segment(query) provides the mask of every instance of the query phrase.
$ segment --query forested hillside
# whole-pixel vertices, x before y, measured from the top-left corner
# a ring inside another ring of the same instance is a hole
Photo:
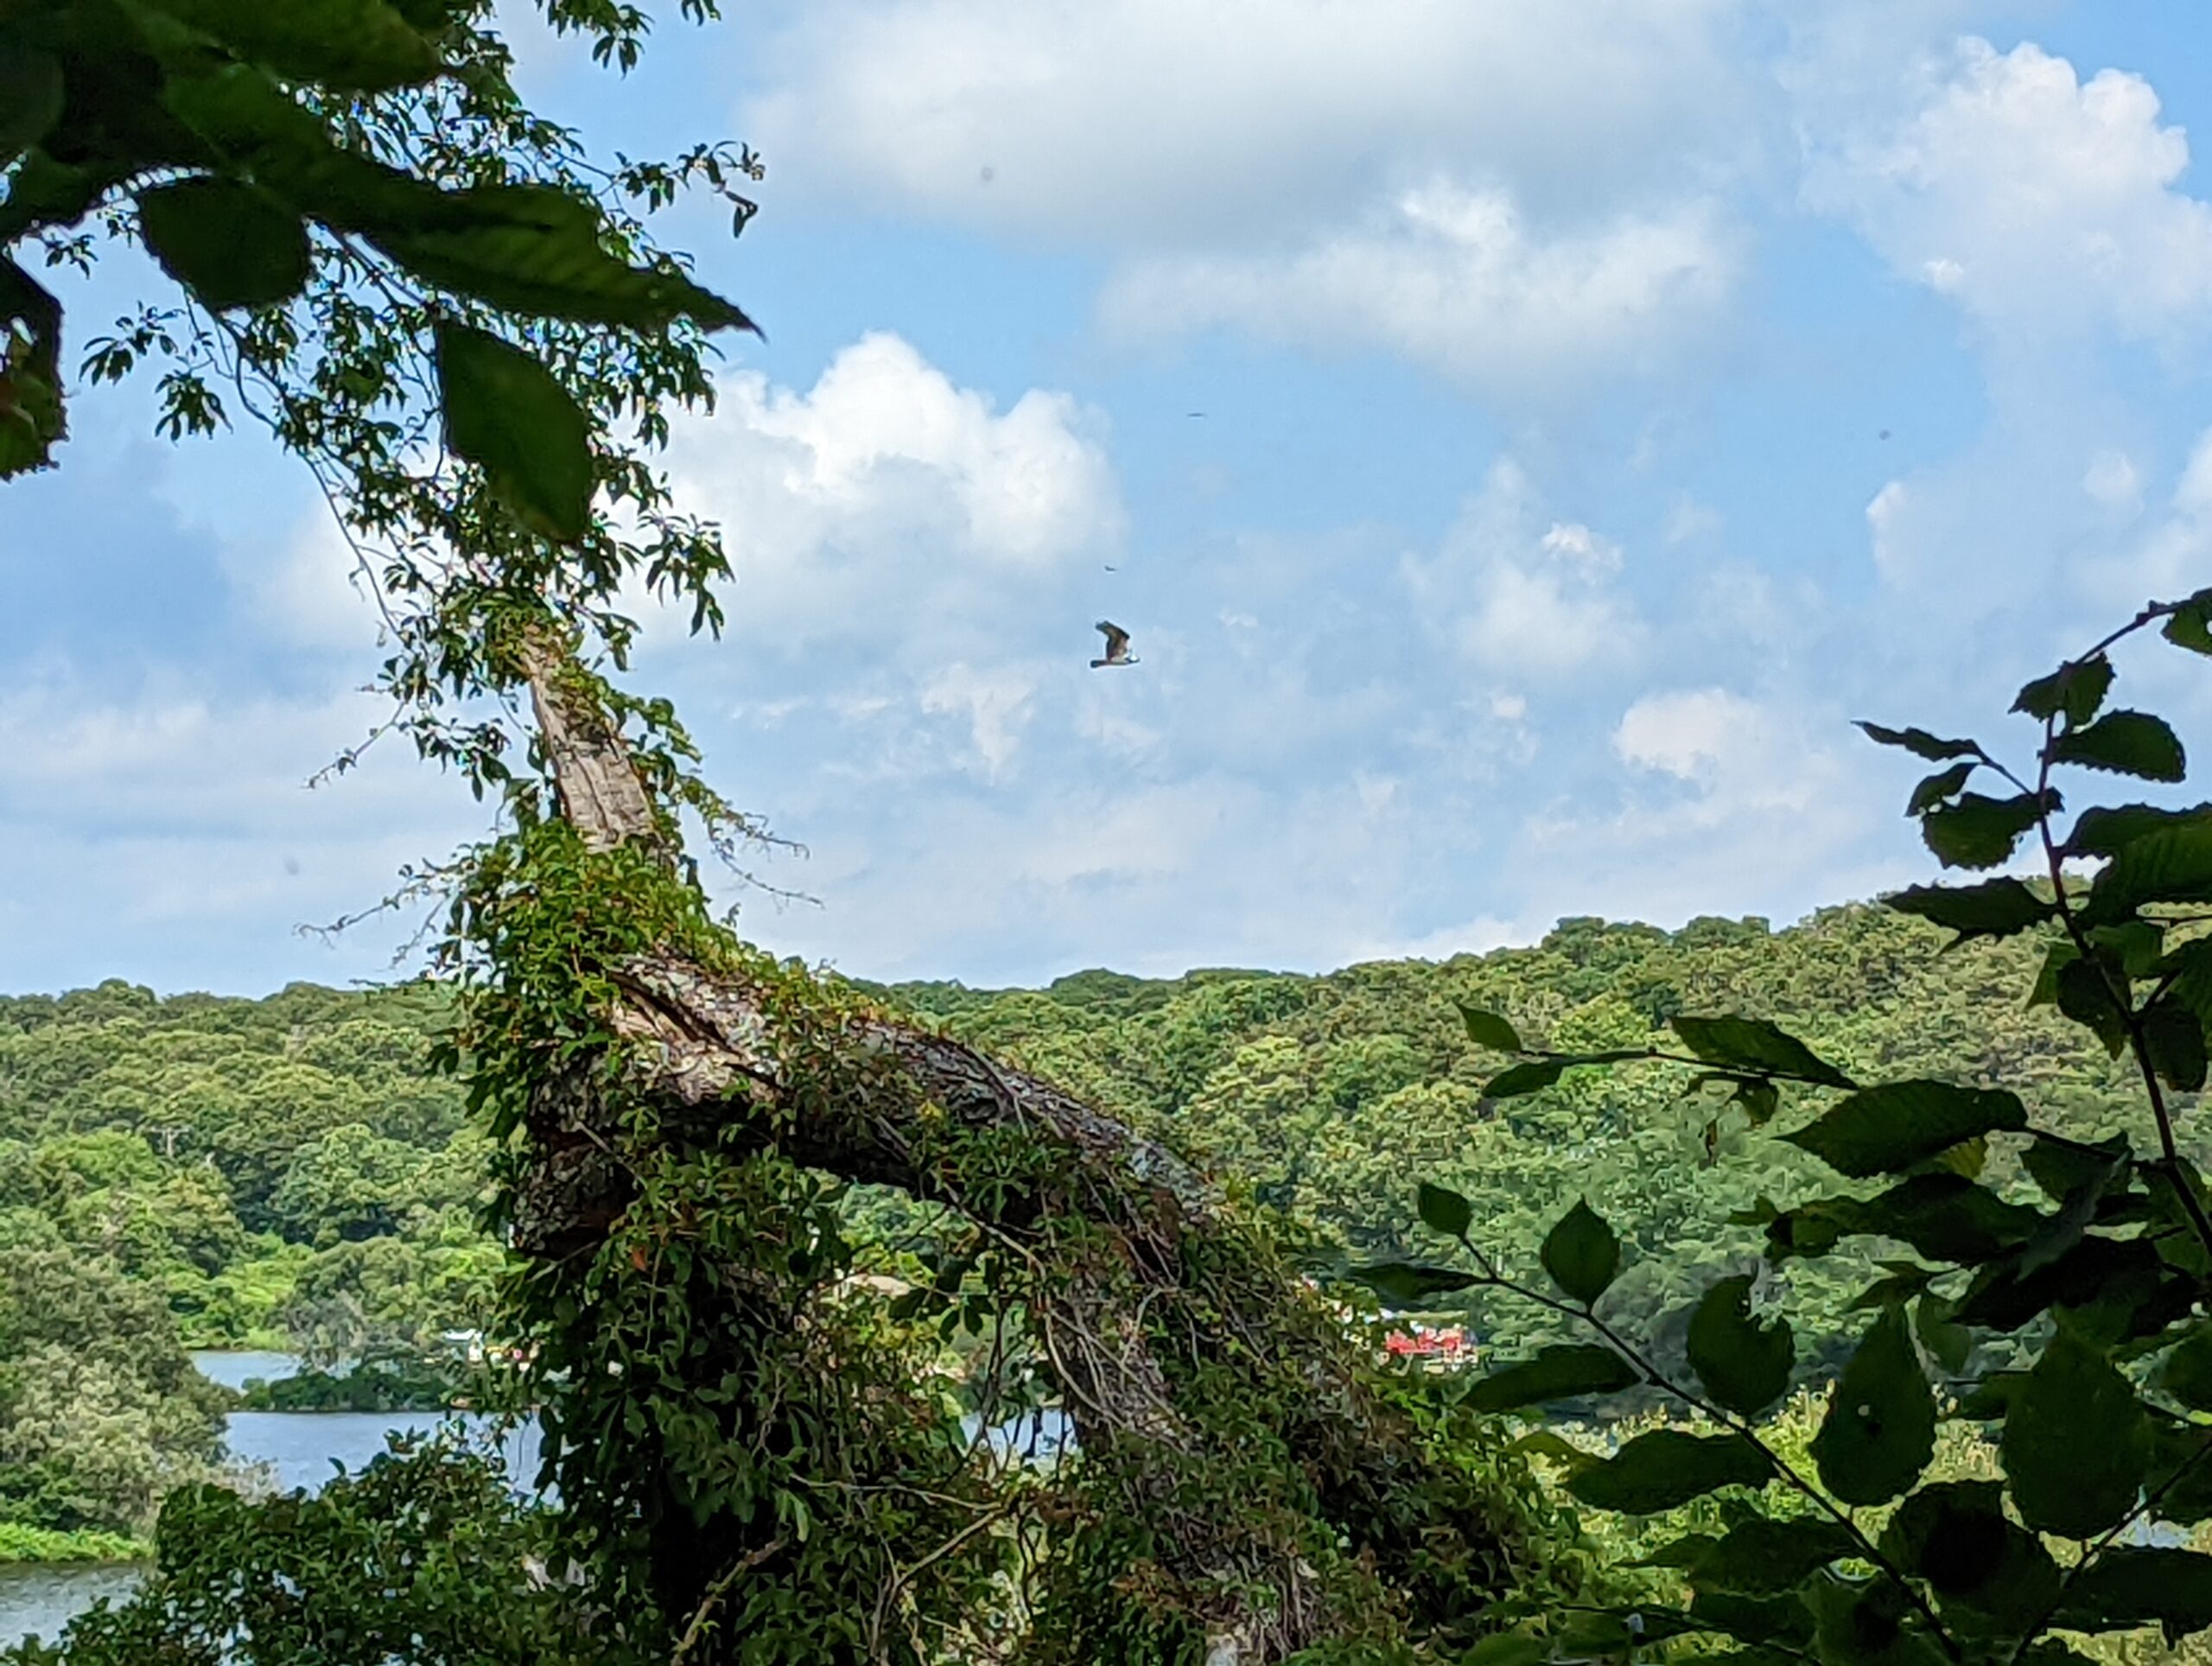
[[[1376,963],[1319,977],[1217,970],[1164,982],[1085,971],[1036,992],[904,983],[875,993],[1166,1138],[1312,1232],[1317,1249],[1373,1256],[1419,1247],[1410,1198],[1417,1179],[1440,1180],[1474,1199],[1485,1241],[1526,1269],[1545,1227],[1582,1195],[1624,1234],[1630,1264],[1609,1300],[1632,1326],[1668,1326],[1724,1264],[1751,1265],[1762,1230],[1732,1219],[1766,1196],[1786,1206],[1815,1184],[1815,1160],[1718,1110],[1719,1096],[1687,1094],[1689,1071],[1655,1065],[1575,1077],[1530,1097],[1485,1105],[1478,1085],[1497,1064],[1468,1046],[1455,1002],[1506,1011],[1532,1039],[1564,1050],[1640,1045],[1677,1011],[1769,1014],[1847,1069],[1868,1078],[1972,1072],[2019,1087],[2054,1121],[2088,1139],[2108,1133],[2130,1105],[2121,1068],[2049,1011],[2020,1005],[2042,950],[2033,936],[1940,952],[1943,932],[1878,907],[1853,906],[1774,932],[1762,921],[1697,920],[1680,932],[1571,919],[1535,947],[1428,963]],[[425,1064],[445,1007],[424,988],[346,993],[298,985],[262,1001],[153,995],[113,981],[87,992],[0,1000],[0,1248],[68,1250],[158,1291],[193,1346],[289,1343],[339,1354],[486,1323],[499,1254],[474,1218],[488,1144],[466,1124],[460,1093]],[[1788,1263],[1802,1333],[1842,1338],[1842,1302],[1864,1284],[1865,1259]],[[1537,1316],[1501,1305],[1477,1317],[1490,1339],[1516,1342],[1548,1334]],[[856,1224],[895,1237],[912,1213],[864,1207]]]
[[[426,1042],[441,1021],[442,1000],[420,989],[346,993],[298,985],[260,1002],[188,995],[167,999],[114,981],[61,996],[0,999],[0,1250],[63,1250],[105,1262],[162,1294],[190,1346],[296,1344],[340,1354],[482,1322],[499,1256],[474,1221],[486,1146],[465,1127],[460,1092],[425,1069]]]

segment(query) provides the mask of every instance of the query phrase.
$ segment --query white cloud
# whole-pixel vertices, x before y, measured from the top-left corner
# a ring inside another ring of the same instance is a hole
[[[805,9],[766,56],[767,91],[743,112],[742,127],[775,157],[777,188],[803,197],[835,191],[879,206],[1111,249],[1241,243],[1337,219],[1427,174],[1479,168],[1486,180],[1583,203],[1739,165],[1755,86],[1730,48],[1743,0],[1596,0],[1569,9],[1542,0],[1226,0],[1199,6],[1173,0],[823,0]]]
[[[2092,456],[2083,474],[2082,486],[2089,498],[2109,509],[2131,514],[2141,508],[2143,480],[2133,461],[2123,452],[2105,449]]]
[[[1402,569],[1420,614],[1433,630],[1441,630],[1466,663],[1485,675],[1553,683],[1602,662],[1615,672],[1627,669],[1640,650],[1645,630],[1613,581],[1623,562],[1619,546],[1579,523],[1553,522],[1542,531],[1533,487],[1520,467],[1509,460],[1496,464],[1434,558],[1406,557]]]
[[[957,714],[968,720],[972,747],[988,778],[996,779],[1012,763],[1030,712],[1030,702],[1039,685],[1035,670],[1008,668],[983,672],[962,663],[948,666],[927,682],[921,692],[921,709],[929,714]]]
[[[363,736],[377,714],[373,701],[351,694],[296,701],[229,697],[218,689],[173,681],[125,699],[63,676],[21,685],[0,699],[0,839],[10,850],[15,881],[0,904],[0,987],[51,987],[120,974],[170,987],[198,985],[226,954],[244,966],[301,965],[297,928],[365,909],[389,893],[402,864],[440,856],[482,830],[486,813],[398,741],[373,750],[361,767],[309,792],[307,779]],[[414,919],[374,921],[310,956],[301,971],[334,979],[380,973]],[[89,876],[96,876],[97,904],[86,922]]]
[[[1385,212],[1281,251],[1151,256],[1129,265],[1110,283],[1103,302],[1108,321],[1125,334],[1165,334],[1230,325],[1288,343],[1355,341],[1383,349],[1482,390],[1529,393],[1580,382],[1598,372],[1649,367],[1687,327],[1707,315],[1732,285],[1736,250],[1712,203],[1697,202],[1655,214],[1622,213],[1586,229],[1535,232],[1510,194],[1439,180],[1399,194]]]
[[[1688,780],[1711,777],[1726,764],[1761,750],[1765,740],[1764,714],[1754,703],[1717,688],[1694,691],[1657,694],[1638,700],[1624,715],[1612,737],[1615,749],[1625,761]]]
[[[1898,272],[1948,296],[1992,327],[2022,336],[2069,335],[2101,324],[2136,338],[2161,338],[2212,319],[2212,207],[2177,188],[2190,158],[2183,130],[2161,123],[2158,97],[2142,76],[2107,68],[2082,81],[2071,63],[2029,42],[2001,54],[1983,39],[1967,37],[1947,55],[1918,67],[1915,106],[1898,118],[1850,130],[1816,146],[1806,179],[1808,200],[1854,223]]]
[[[807,392],[775,386],[756,372],[723,378],[715,415],[685,424],[675,440],[672,470],[682,502],[721,524],[739,582],[731,610],[738,636],[751,650],[795,653],[823,640],[902,645],[917,661],[939,665],[1002,627],[1008,597],[1052,587],[1076,564],[1117,544],[1124,521],[1116,484],[1094,419],[1065,394],[1031,389],[1002,412],[986,392],[958,386],[899,336],[877,332],[841,351]],[[967,633],[966,645],[945,639],[954,629]]]

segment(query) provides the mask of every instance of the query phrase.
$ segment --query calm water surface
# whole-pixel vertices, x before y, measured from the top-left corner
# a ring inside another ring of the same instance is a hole
[[[392,1433],[427,1434],[448,1420],[435,1414],[235,1412],[228,1418],[226,1440],[238,1461],[257,1466],[278,1491],[317,1491],[340,1470],[358,1471],[385,1449]],[[0,1647],[33,1635],[53,1638],[70,1618],[102,1598],[120,1599],[134,1587],[142,1571],[132,1565],[92,1564],[74,1566],[0,1567]],[[991,1432],[991,1444],[1002,1453],[1033,1462],[1056,1455],[1070,1435],[1062,1414],[1046,1409]],[[211,1379],[236,1389],[253,1377],[272,1381],[297,1370],[298,1359],[283,1353],[194,1353],[195,1364]],[[539,1431],[533,1421],[505,1436],[501,1453],[510,1477],[519,1491],[530,1490],[539,1462]],[[490,1420],[463,1415],[457,1420],[473,1434],[486,1429]]]
[[[226,1434],[232,1457],[255,1467],[279,1491],[317,1491],[339,1470],[357,1471],[385,1449],[388,1436],[395,1433],[427,1434],[446,1420],[435,1414],[236,1412],[228,1418]],[[133,1565],[0,1566],[0,1647],[34,1635],[53,1638],[69,1618],[103,1598],[120,1599],[134,1587],[142,1571]],[[253,1377],[272,1380],[295,1373],[300,1362],[291,1355],[268,1352],[194,1353],[194,1361],[206,1377],[234,1389]],[[531,1423],[505,1437],[502,1453],[511,1477],[525,1489],[535,1477],[538,1459],[537,1428]],[[466,1417],[458,1420],[474,1434],[488,1427],[486,1419]]]

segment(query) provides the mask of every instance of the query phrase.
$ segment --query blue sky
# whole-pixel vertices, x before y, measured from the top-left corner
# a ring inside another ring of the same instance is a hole
[[[808,901],[739,895],[747,932],[771,947],[863,975],[1030,982],[1093,963],[1164,974],[1205,963],[1312,968],[1533,939],[1560,915],[1801,914],[1927,874],[1900,804],[1911,772],[1848,728],[1861,715],[2005,735],[1993,714],[2094,623],[2212,580],[2212,192],[2191,137],[2212,131],[2212,25],[2171,4],[1731,0],[823,0],[745,6],[700,32],[672,22],[626,83],[516,19],[531,96],[609,149],[744,137],[767,157],[761,213],[738,244],[703,206],[670,227],[769,333],[731,347],[718,413],[680,431],[672,465],[695,506],[724,522],[738,575],[721,643],[653,628],[639,678],[679,698],[723,787],[810,851],[764,869]],[[327,944],[295,930],[372,903],[397,870],[481,830],[466,791],[395,751],[313,792],[304,779],[365,728],[376,633],[305,477],[250,432],[175,448],[152,437],[144,389],[85,394],[62,467],[0,497],[0,989],[55,989],[107,976],[232,991],[383,976],[401,927],[379,921]],[[2154,653],[2122,662],[2123,689],[2191,724],[2212,715],[2202,668]],[[79,341],[148,279],[128,262],[67,296]],[[1134,632],[1138,667],[1092,673],[1098,616]]]

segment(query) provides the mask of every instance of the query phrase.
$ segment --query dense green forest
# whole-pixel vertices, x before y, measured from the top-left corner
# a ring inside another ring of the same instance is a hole
[[[1698,920],[1679,931],[1570,919],[1535,946],[1429,963],[1379,962],[1318,977],[1223,970],[1156,981],[1090,970],[1033,991],[909,983],[872,991],[1165,1137],[1298,1226],[1317,1265],[1420,1249],[1411,1192],[1416,1178],[1442,1180],[1474,1201],[1488,1241],[1525,1271],[1548,1224],[1583,1197],[1620,1230],[1628,1253],[1607,1311],[1672,1357],[1694,1298],[1719,1275],[1758,1268],[1763,1229],[1745,1219],[1763,1195],[1786,1207],[1821,1184],[1814,1158],[1732,1117],[1711,1129],[1719,1099],[1689,1091],[1687,1069],[1656,1064],[1576,1077],[1529,1097],[1485,1103],[1478,1084],[1497,1062],[1468,1045],[1457,1002],[1510,1012],[1529,1036],[1560,1050],[1643,1045],[1678,1011],[1770,1013],[1829,1058],[1865,1076],[1970,1073],[2021,1086],[2053,1124],[2095,1140],[2134,1114],[2121,1066],[2049,1010],[2021,1004],[2043,947],[2032,935],[1942,951],[1943,932],[1889,909],[1850,906],[1777,932],[1758,920]],[[499,1252],[478,1220],[490,1142],[467,1125],[460,1093],[426,1062],[448,1009],[432,988],[340,992],[299,985],[261,1001],[153,994],[113,981],[91,991],[0,1001],[0,1237],[12,1281],[51,1287],[0,1311],[0,1335],[35,1310],[52,1334],[0,1353],[0,1523],[141,1531],[167,1483],[213,1459],[217,1411],[178,1371],[178,1346],[289,1345],[325,1358],[433,1344],[442,1331],[490,1326]],[[1808,1377],[1833,1369],[1859,1326],[1847,1302],[1869,1278],[1871,1249],[1764,1271],[1789,1290]],[[932,1212],[863,1189],[846,1206],[854,1233],[896,1269],[931,1243]],[[1554,1335],[1541,1310],[1478,1300],[1470,1311],[1484,1342],[1516,1354]],[[86,1407],[129,1425],[100,1451],[71,1450]]]

